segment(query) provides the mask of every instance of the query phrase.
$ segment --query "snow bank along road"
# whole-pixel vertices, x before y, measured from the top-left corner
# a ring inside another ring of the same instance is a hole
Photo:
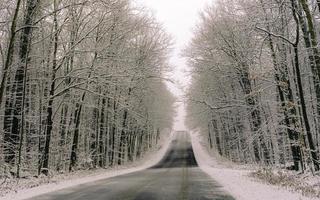
[[[176,135],[163,159],[156,165],[148,169],[138,172],[80,185],[57,191],[32,198],[29,200],[234,200],[234,198],[222,191],[222,187],[199,168],[194,156],[189,134],[184,132],[179,132]]]

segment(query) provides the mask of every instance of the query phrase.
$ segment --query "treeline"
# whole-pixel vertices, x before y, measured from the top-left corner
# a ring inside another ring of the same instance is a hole
[[[196,29],[194,38],[185,52],[193,72],[193,80],[188,96],[188,119],[193,128],[198,127],[208,140],[208,145],[221,155],[235,162],[257,164],[264,166],[278,167],[292,169],[299,171],[319,171],[320,122],[320,54],[319,39],[320,35],[319,12],[320,5],[318,1],[302,0],[218,0],[201,14],[201,22]]]
[[[127,0],[1,0],[0,9],[0,58],[1,74],[0,97],[1,115],[0,126],[0,176],[6,177],[10,174],[16,177],[66,172],[81,169],[101,167],[106,168],[136,160],[151,148],[155,147],[165,129],[171,127],[174,98],[165,86],[164,75],[168,69],[167,56],[171,43],[170,38],[148,12],[134,6]]]

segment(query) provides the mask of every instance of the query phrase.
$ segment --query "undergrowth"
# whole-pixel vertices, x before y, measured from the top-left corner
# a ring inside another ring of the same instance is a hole
[[[306,174],[299,174],[285,170],[280,170],[268,169],[264,168],[266,169],[260,169],[256,171],[251,173],[250,176],[258,179],[266,183],[273,185],[275,185],[287,188],[291,191],[296,191],[301,193],[305,196],[309,197],[313,197],[320,198],[320,176],[318,175],[313,176],[313,175],[308,173]]]

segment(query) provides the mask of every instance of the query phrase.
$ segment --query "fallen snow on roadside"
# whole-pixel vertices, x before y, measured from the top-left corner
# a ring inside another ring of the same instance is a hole
[[[312,200],[317,198],[310,198],[306,197],[301,194],[289,191],[283,188],[271,185],[267,185],[259,182],[248,176],[253,171],[249,170],[229,168],[221,164],[208,153],[201,144],[199,137],[196,133],[191,134],[192,144],[196,159],[201,169],[211,176],[211,177],[222,185],[225,191],[229,192],[237,200]]]
[[[67,177],[53,177],[54,180],[50,180],[48,184],[42,185],[37,187],[24,189],[18,188],[16,192],[11,192],[0,198],[0,200],[21,200],[31,198],[43,194],[78,185],[96,181],[113,177],[117,176],[131,173],[146,169],[151,167],[159,162],[165,154],[172,140],[172,134],[170,134],[170,137],[166,139],[158,149],[148,153],[142,160],[138,161],[133,164],[122,167],[120,166],[116,168],[108,169],[101,169],[94,171],[81,171],[71,175],[67,174],[63,176]],[[0,188],[1,191],[1,185]]]

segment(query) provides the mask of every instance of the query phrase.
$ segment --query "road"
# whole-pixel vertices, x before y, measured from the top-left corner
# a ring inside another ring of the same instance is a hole
[[[186,133],[177,133],[175,138],[172,142],[169,149],[163,159],[157,164],[151,168],[142,171],[120,176],[81,185],[46,194],[29,199],[31,200],[235,200],[231,196],[222,191],[220,185],[212,179],[198,167],[193,151],[190,140],[190,136]]]

